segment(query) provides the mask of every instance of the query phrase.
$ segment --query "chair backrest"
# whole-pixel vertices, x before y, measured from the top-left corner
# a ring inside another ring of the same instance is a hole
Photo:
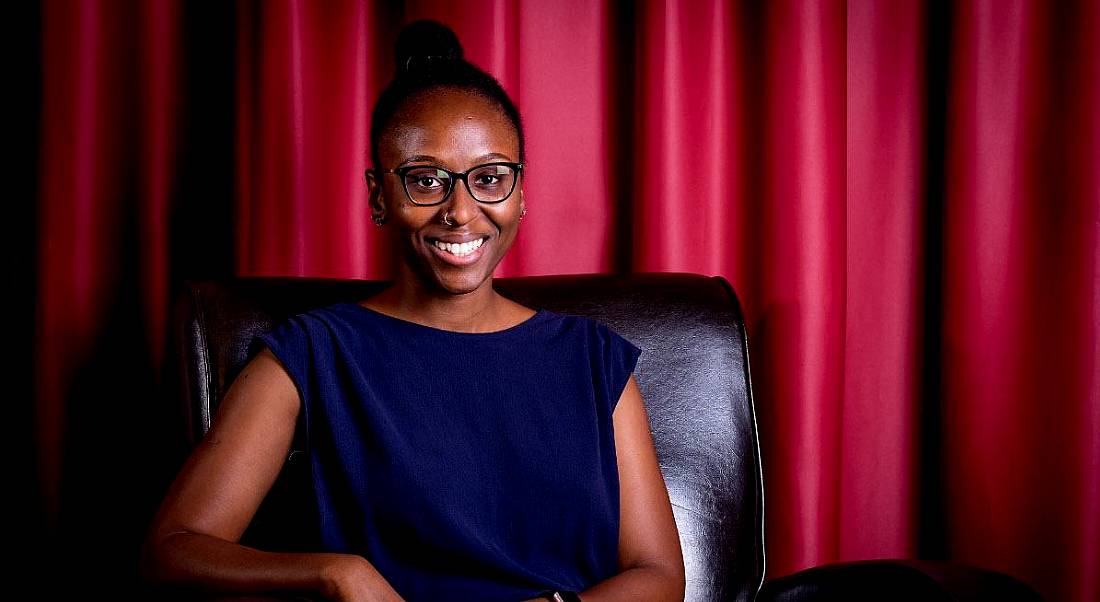
[[[646,273],[618,275],[590,274],[497,278],[493,286],[503,295],[532,307],[598,318],[643,350],[635,371],[647,408],[654,442],[679,529],[687,576],[687,600],[754,600],[764,573],[762,476],[743,318],[735,294],[726,279],[685,273]],[[219,401],[245,364],[250,339],[289,315],[334,302],[364,299],[383,289],[388,282],[310,278],[262,277],[187,283],[174,304],[173,337],[181,409],[187,416],[188,441],[193,445],[205,434]],[[303,550],[312,546],[310,484],[299,425],[292,451],[276,483],[241,541],[264,549]]]

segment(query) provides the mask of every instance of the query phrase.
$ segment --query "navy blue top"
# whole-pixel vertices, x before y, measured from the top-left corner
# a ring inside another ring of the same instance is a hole
[[[299,390],[324,550],[363,555],[408,602],[449,599],[516,602],[551,588],[581,591],[618,573],[619,491],[612,413],[642,350],[596,319],[541,309],[525,321],[503,330],[485,333],[454,332],[399,319],[351,302],[343,302],[293,315],[252,340],[250,355],[266,344],[285,367]]]

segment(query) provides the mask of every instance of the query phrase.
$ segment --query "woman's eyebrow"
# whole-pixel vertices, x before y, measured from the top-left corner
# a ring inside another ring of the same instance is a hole
[[[492,159],[502,159],[508,161],[512,160],[506,155],[501,153],[494,152],[478,157],[474,162],[481,162],[488,161]]]
[[[398,165],[401,166],[414,162],[425,161],[434,163],[438,165],[440,162],[437,158],[431,155],[415,155],[407,158]],[[474,164],[497,159],[511,161],[510,157],[501,153],[493,152],[480,156],[474,160]]]
[[[436,157],[429,155],[415,155],[407,158],[398,165],[401,166],[413,162],[421,161],[438,162],[438,160]]]

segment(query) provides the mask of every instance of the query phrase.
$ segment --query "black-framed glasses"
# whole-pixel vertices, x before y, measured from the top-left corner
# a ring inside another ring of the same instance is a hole
[[[479,202],[491,204],[502,202],[512,194],[524,164],[511,162],[493,162],[475,166],[464,172],[454,172],[440,167],[428,165],[413,165],[377,171],[384,173],[392,173],[400,177],[407,196],[415,205],[428,206],[443,203],[452,193],[456,180],[462,180],[471,196]]]

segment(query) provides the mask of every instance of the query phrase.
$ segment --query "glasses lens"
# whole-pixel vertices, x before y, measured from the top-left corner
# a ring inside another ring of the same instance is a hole
[[[406,172],[404,180],[406,189],[411,199],[417,203],[433,203],[438,202],[445,196],[451,185],[449,173],[432,167],[417,167]]]
[[[473,196],[478,200],[484,202],[499,202],[508,197],[513,189],[516,177],[515,171],[511,166],[503,165],[488,165],[472,170],[467,179]]]

